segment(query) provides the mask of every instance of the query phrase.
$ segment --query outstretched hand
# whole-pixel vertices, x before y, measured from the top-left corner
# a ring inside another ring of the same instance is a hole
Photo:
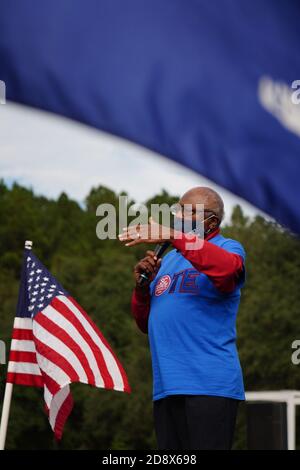
[[[165,242],[170,240],[173,236],[173,229],[161,225],[154,221],[152,217],[149,218],[149,223],[144,225],[140,225],[140,224],[128,227],[123,229],[123,233],[118,235],[119,240],[125,243],[125,246],[132,246],[143,243],[152,244],[157,244]]]

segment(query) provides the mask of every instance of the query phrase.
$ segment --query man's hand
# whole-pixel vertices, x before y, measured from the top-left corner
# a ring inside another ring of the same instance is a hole
[[[149,224],[144,225],[140,225],[130,226],[123,229],[123,233],[118,235],[118,237],[121,242],[125,242],[125,246],[133,246],[141,243],[156,244],[162,243],[168,241],[172,239],[174,235],[174,230],[168,227],[166,227],[157,223],[150,216],[149,220]]]
[[[146,254],[147,256],[137,263],[135,267],[134,268],[134,276],[136,283],[137,288],[142,289],[139,285],[138,283],[140,279],[141,273],[145,273],[149,274],[149,279],[148,284],[147,282],[145,286],[147,289],[150,283],[155,277],[160,267],[161,263],[161,259],[157,259],[153,251],[147,251]]]

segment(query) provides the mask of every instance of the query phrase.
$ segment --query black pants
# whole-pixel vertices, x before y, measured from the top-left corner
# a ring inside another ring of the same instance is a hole
[[[154,423],[158,446],[159,450],[166,450],[170,449],[175,450],[202,450],[231,449],[233,438],[238,406],[239,400],[223,397],[200,395],[169,395],[171,396],[154,401],[153,406]]]

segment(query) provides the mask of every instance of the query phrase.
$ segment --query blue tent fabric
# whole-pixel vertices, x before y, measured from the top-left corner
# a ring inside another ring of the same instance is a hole
[[[162,154],[192,169],[252,203],[295,232],[300,233],[299,177],[300,171],[300,104],[292,103],[292,82],[300,78],[300,3],[296,0],[275,1],[271,0],[224,0],[217,2],[198,0],[54,0],[43,2],[36,0],[0,0],[0,80],[6,81],[7,99],[60,114],[138,143]]]

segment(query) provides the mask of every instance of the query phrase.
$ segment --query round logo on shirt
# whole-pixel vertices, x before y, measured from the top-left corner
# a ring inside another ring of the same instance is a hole
[[[171,282],[171,278],[169,275],[165,275],[161,277],[156,284],[155,289],[155,294],[156,296],[160,296],[162,294],[169,288]]]

